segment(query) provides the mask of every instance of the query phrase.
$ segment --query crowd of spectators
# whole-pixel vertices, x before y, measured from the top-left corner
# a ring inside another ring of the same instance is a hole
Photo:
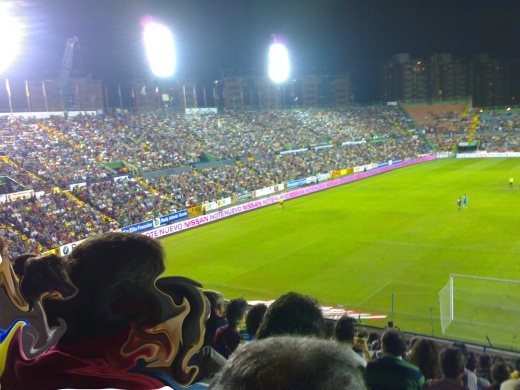
[[[30,197],[7,201],[0,207],[0,221],[8,227],[17,232],[17,234],[28,238],[29,243],[20,247],[13,246],[9,248],[13,256],[27,252],[27,244],[33,252],[39,253],[38,247],[48,250],[73,241],[77,241],[88,237],[115,229],[117,225],[101,213],[85,204],[81,204],[64,193],[54,193],[50,192],[39,197]],[[12,237],[7,233],[8,238]]]
[[[412,127],[396,108],[368,107],[334,111],[315,111],[311,110],[232,113],[223,113],[212,115],[185,115],[169,113],[118,114],[101,116],[80,115],[72,118],[53,117],[37,121],[16,119],[2,125],[2,147],[0,153],[11,157],[32,172],[43,178],[50,178],[56,185],[93,178],[102,178],[109,174],[102,162],[125,161],[138,168],[141,172],[189,165],[199,162],[203,151],[218,160],[259,155],[274,155],[277,151],[315,146],[324,143],[340,144],[341,142],[407,137],[411,134]]]
[[[476,137],[481,143],[479,149],[491,152],[520,151],[520,114],[518,111],[514,112],[509,111],[501,112],[487,111],[479,114],[479,121],[476,130]]]
[[[292,292],[281,296],[262,312],[256,332],[251,339],[243,324],[236,318],[243,318],[243,312],[234,309],[240,299],[232,299],[228,305],[229,315],[234,325],[232,349],[225,351],[226,364],[218,370],[209,388],[222,389],[232,389],[247,385],[256,388],[271,387],[282,388],[289,383],[297,383],[319,381],[323,385],[338,378],[319,379],[318,370],[312,370],[313,374],[306,375],[291,366],[295,364],[306,365],[308,360],[313,360],[316,340],[332,339],[336,342],[327,346],[330,353],[340,347],[342,355],[334,358],[347,362],[342,373],[349,376],[351,382],[358,372],[363,378],[348,387],[373,390],[386,389],[421,389],[500,390],[502,384],[519,385],[518,375],[520,359],[505,359],[499,355],[477,354],[469,351],[465,344],[459,342],[449,343],[419,336],[408,337],[391,323],[383,330],[364,332],[357,319],[346,316],[335,321],[331,332],[327,333],[327,327],[317,301],[311,297]],[[294,356],[284,365],[288,371],[282,376],[264,376],[266,364],[271,368],[282,363],[276,359],[287,359],[286,351],[265,351],[267,344],[271,348],[283,346],[293,352],[292,343],[306,344],[308,357]],[[222,321],[220,329],[215,332],[213,346],[219,350],[222,343],[219,333],[228,331],[228,325],[225,320],[228,311],[222,307],[223,297],[220,293],[219,313],[216,317]],[[335,362],[322,362],[321,368],[325,370],[331,369]],[[252,339],[257,341],[254,345],[248,344]],[[250,311],[254,311],[259,304],[252,307]],[[219,294],[213,290],[208,292],[212,294]],[[256,355],[253,359],[252,350]]]
[[[187,206],[198,205],[265,187],[331,171],[383,161],[411,158],[431,151],[423,136],[397,106],[376,106],[333,110],[305,110],[184,115],[171,113],[149,113],[135,114],[124,112],[102,116],[80,115],[72,118],[54,117],[39,120],[18,118],[2,119],[0,131],[0,154],[7,157],[0,164],[0,175],[8,178],[0,189],[2,193],[30,190],[50,192],[52,187],[67,189],[71,183],[87,183],[74,188],[74,194],[98,213],[116,221],[107,229],[139,222],[174,212]],[[481,150],[517,150],[520,138],[516,131],[518,126],[518,113],[498,114],[490,113],[478,123],[477,134],[482,141]],[[450,151],[462,132],[467,135],[472,116],[463,117],[459,112],[447,112],[442,115],[431,115],[431,121],[424,128],[426,137],[441,150]],[[37,238],[46,250],[50,244],[72,242],[78,238],[75,231],[69,238]],[[145,171],[179,168],[161,176],[136,180],[131,179]],[[197,169],[204,155],[223,163]],[[122,170],[129,174],[129,180],[115,182],[111,179]],[[84,213],[82,204],[67,204],[76,216]],[[124,162],[128,165],[119,169],[111,169],[106,164]],[[91,227],[79,236],[94,234]],[[46,227],[53,231],[61,230],[58,225]],[[298,152],[280,154],[279,152],[304,149]],[[4,224],[11,221],[0,219]]]

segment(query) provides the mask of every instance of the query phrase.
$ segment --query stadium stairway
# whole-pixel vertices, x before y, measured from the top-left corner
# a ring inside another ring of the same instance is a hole
[[[21,171],[25,172],[26,174],[42,183],[42,187],[38,187],[34,190],[40,189],[44,189],[46,187],[52,185],[46,181],[32,172],[19,165],[8,157],[6,156],[2,156],[1,158],[3,162],[4,162],[11,165],[18,170]],[[26,185],[26,183],[22,183],[20,184]]]
[[[54,135],[63,141],[68,143],[77,149],[81,149],[81,146],[76,144],[62,134],[55,130],[51,129],[43,124],[39,122],[37,122],[38,126],[39,126],[43,129],[49,133]]]
[[[155,195],[162,196],[176,205],[181,209],[185,206],[183,205],[182,205],[177,201],[173,199],[166,194],[162,193],[153,187],[148,185],[145,181],[140,178],[136,178],[136,181],[145,188],[152,192]]]
[[[91,208],[93,210],[97,211],[100,215],[103,222],[104,223],[110,223],[110,222],[114,223],[119,224],[119,221],[114,220],[114,219],[107,215],[97,208],[93,207],[90,203],[88,204],[87,204],[78,198],[69,191],[63,191],[64,194],[69,198],[81,206],[84,207],[86,206]]]
[[[469,135],[468,140],[470,142],[472,142],[474,137],[475,132],[479,122],[479,116],[477,115],[476,114],[473,118],[473,122],[471,126]]]
[[[408,129],[403,128],[399,123],[394,120],[387,114],[381,110],[378,109],[383,116],[395,127],[401,131],[405,133],[409,136],[413,135],[408,131]],[[404,113],[404,110],[403,111]]]
[[[1,228],[10,232],[13,233],[17,234],[23,241],[29,242],[30,240],[27,236],[20,231],[14,229],[8,225],[1,221],[0,226]],[[41,254],[44,250],[44,249],[42,245],[38,241],[34,241],[34,242],[37,246]]]

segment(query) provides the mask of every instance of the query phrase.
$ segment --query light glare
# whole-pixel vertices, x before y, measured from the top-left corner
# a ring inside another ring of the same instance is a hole
[[[289,76],[290,71],[289,58],[287,50],[281,43],[275,43],[271,45],[269,53],[269,75],[271,79],[276,83],[280,83],[286,80]]]
[[[174,43],[172,34],[168,28],[162,25],[155,23],[150,23],[145,26],[143,36],[147,56],[152,72],[159,77],[167,77],[172,76],[175,70],[175,56]]]
[[[20,53],[23,34],[23,26],[12,13],[11,8],[11,4],[4,3],[0,3],[0,73],[6,71]]]

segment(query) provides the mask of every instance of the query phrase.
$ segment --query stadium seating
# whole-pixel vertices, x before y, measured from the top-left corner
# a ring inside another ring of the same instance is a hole
[[[110,225],[78,233],[82,237],[174,212],[188,205],[192,206],[321,173],[383,161],[409,158],[432,152],[426,138],[440,151],[451,151],[456,142],[468,135],[472,113],[464,118],[461,114],[465,105],[406,106],[407,115],[395,106],[358,107],[339,110],[306,110],[185,115],[170,113],[121,113],[99,116],[80,115],[73,118],[53,117],[41,120],[16,118],[4,119],[0,122],[0,176],[8,178],[5,186],[0,187],[0,195],[23,190],[33,190],[51,199],[52,188],[71,189],[75,196],[67,198],[67,209],[77,217],[85,212],[90,223],[96,226],[102,219]],[[485,150],[519,150],[519,113],[490,113],[482,116],[475,134]],[[47,221],[47,228],[55,232],[61,231],[60,238],[44,232],[36,240],[46,251],[56,245],[76,241],[79,235],[68,235],[59,222]],[[0,221],[19,235],[23,235],[23,226],[14,225],[12,216],[3,216]],[[54,200],[45,206],[54,213],[59,205]],[[115,183],[112,178],[123,174],[128,178]],[[125,163],[123,170],[113,167]],[[143,179],[133,180],[136,175]]]

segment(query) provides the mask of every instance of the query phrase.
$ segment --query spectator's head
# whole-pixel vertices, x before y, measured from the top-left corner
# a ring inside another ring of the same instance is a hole
[[[226,310],[226,318],[230,327],[232,328],[236,328],[240,322],[244,317],[247,311],[248,305],[247,301],[241,298],[237,298],[235,299],[231,299],[228,303]]]
[[[409,362],[413,364],[419,368],[427,380],[428,379],[437,379],[440,373],[439,358],[439,349],[436,343],[430,339],[418,338],[416,342],[414,343],[409,356]]]
[[[355,318],[344,316],[337,320],[335,325],[334,332],[334,336],[335,340],[353,345],[354,343],[354,338],[357,333],[357,321]]]
[[[222,317],[225,312],[225,302],[224,295],[219,292],[211,290],[204,290],[204,294],[208,300],[210,304],[211,308],[211,316],[217,316]]]
[[[367,343],[370,347],[374,341],[380,341],[380,335],[376,332],[370,332],[368,338]]]
[[[292,335],[325,337],[326,331],[324,318],[321,309],[316,300],[308,296],[304,296],[298,293],[290,292],[280,297],[270,305],[265,314],[256,335],[257,339],[264,339],[268,337],[283,335]]]
[[[453,347],[449,347],[442,351],[439,357],[441,369],[446,377],[452,379],[457,379],[461,377],[464,373],[465,365],[465,361],[463,353],[459,348]]]
[[[246,329],[247,333],[251,335],[255,335],[259,327],[263,317],[267,309],[267,305],[260,303],[251,307],[247,313],[245,321],[246,323]]]
[[[468,358],[466,362],[466,368],[469,370],[474,372],[477,369],[478,365],[478,360],[476,355],[472,352],[470,352]]]
[[[491,375],[494,384],[500,384],[505,381],[509,379],[510,379],[511,373],[510,366],[505,363],[501,362],[497,362],[492,366],[491,371]]]
[[[361,372],[357,368],[356,364],[341,346],[334,341],[311,338],[280,336],[243,344],[236,350],[220,373],[216,376],[209,388],[217,390],[262,389],[321,389],[325,390],[348,389],[366,389]]]
[[[381,339],[382,348],[382,352],[388,354],[398,357],[404,356],[406,349],[406,342],[403,334],[399,331],[392,328],[388,328],[384,333]]]
[[[201,325],[207,315],[207,302],[204,298],[199,284],[186,278],[157,278],[165,270],[164,255],[160,242],[144,235],[125,233],[108,233],[85,240],[74,248],[68,259],[70,279],[78,289],[78,294],[66,301],[44,300],[45,311],[48,315],[50,327],[56,324],[59,317],[67,323],[67,330],[60,342],[64,344],[74,344],[84,340],[105,340],[108,336],[112,342],[106,343],[99,350],[106,348],[112,357],[130,360],[143,356],[143,350],[150,351],[145,359],[156,367],[165,367],[179,384],[189,385],[196,374],[196,369],[187,370],[188,360],[203,344]]]
[[[460,349],[463,354],[464,358],[464,359],[466,362],[469,356],[469,352],[465,344],[461,342],[456,342],[451,345],[454,347]]]
[[[480,355],[478,361],[478,366],[480,370],[491,370],[492,363],[492,359],[490,355],[482,354],[484,355]]]
[[[25,270],[25,266],[28,259],[39,256],[37,254],[29,253],[25,254],[23,254],[18,256],[13,259],[12,264],[13,270],[18,278],[22,278],[24,274]]]
[[[64,258],[55,254],[50,254],[43,256],[28,256],[26,259],[20,284],[20,290],[28,302],[32,303],[45,297],[49,297],[63,299],[68,299],[77,293],[77,289],[71,282],[65,262]]]

